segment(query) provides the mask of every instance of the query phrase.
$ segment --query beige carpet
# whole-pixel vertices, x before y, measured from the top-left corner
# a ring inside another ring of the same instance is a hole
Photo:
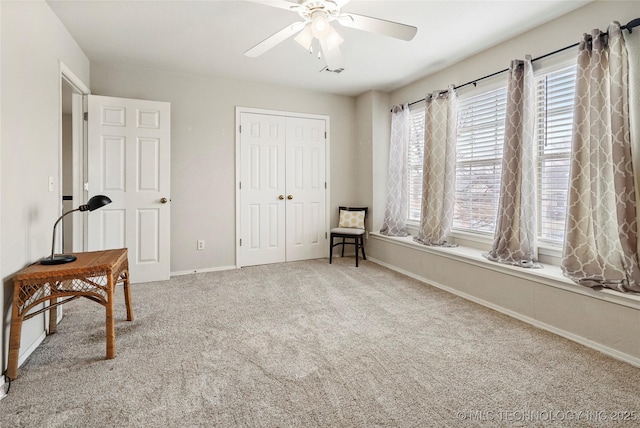
[[[246,268],[239,270],[175,277],[172,281],[132,285],[135,321],[126,322],[121,288],[117,294],[116,326],[117,358],[105,361],[104,310],[94,303],[82,299],[65,305],[65,316],[56,333],[45,340],[19,371],[8,396],[0,402],[0,427],[97,427],[322,426],[326,427],[419,426],[637,426],[640,415],[640,369],[639,369],[366,261],[356,268],[351,257],[328,264],[326,259]],[[618,423],[612,419],[626,415],[626,411],[634,421]]]

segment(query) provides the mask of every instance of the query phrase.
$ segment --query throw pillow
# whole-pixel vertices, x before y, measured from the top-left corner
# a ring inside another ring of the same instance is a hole
[[[354,211],[340,210],[339,227],[344,228],[356,228],[363,229],[365,228],[364,223],[365,211]]]

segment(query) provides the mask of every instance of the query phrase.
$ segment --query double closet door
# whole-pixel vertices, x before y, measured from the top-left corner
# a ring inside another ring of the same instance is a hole
[[[246,112],[240,112],[239,183],[238,266],[246,266],[326,257],[326,133],[326,120],[306,117],[296,117]]]

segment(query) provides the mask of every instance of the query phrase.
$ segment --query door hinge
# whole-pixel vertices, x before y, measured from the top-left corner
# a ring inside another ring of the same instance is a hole
[[[328,239],[328,234],[329,233],[325,232],[325,239]]]
[[[327,189],[327,182],[324,183],[324,188]]]
[[[84,121],[88,121],[88,112],[84,112],[83,115],[83,117]]]
[[[239,182],[239,187],[240,191],[242,187],[241,185],[241,182]]]
[[[240,125],[239,125],[239,132],[240,134],[242,130],[242,126]]]
[[[324,134],[325,140],[327,137],[327,133],[325,130]]]
[[[242,239],[240,239],[239,241],[239,245],[241,248],[242,244]]]

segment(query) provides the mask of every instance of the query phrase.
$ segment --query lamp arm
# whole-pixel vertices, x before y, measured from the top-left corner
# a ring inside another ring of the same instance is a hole
[[[55,243],[56,232],[56,228],[58,224],[66,215],[71,213],[77,211],[81,210],[82,207],[78,207],[80,208],[77,208],[62,214],[57,220],[54,224],[53,229],[52,245],[51,248],[52,248],[51,253],[51,259],[55,258],[54,257]]]

